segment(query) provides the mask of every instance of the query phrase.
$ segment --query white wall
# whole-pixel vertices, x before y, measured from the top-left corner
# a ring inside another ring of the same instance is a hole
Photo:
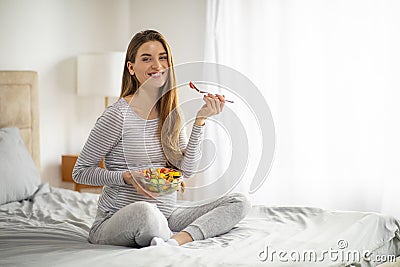
[[[35,1],[21,0],[0,0],[0,70],[37,70],[39,75],[41,154],[42,179],[56,186],[67,186],[61,183],[60,172],[61,154],[79,153],[92,127],[104,108],[104,99],[100,97],[77,97],[76,92],[76,55],[83,53],[109,51],[124,51],[134,33],[143,29],[151,28],[161,31],[171,43],[176,63],[203,59],[205,1],[188,1],[180,0],[166,1],[158,0],[154,1],[104,0],[39,0]]]
[[[165,36],[170,44],[175,64],[179,64],[192,61],[199,61],[204,59],[204,48],[206,9],[206,0],[155,0],[151,1],[131,1],[131,32],[134,33],[147,28],[159,30]]]

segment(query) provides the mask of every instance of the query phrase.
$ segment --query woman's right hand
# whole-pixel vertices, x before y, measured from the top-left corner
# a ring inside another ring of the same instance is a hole
[[[134,186],[138,194],[139,194],[152,198],[158,197],[160,195],[159,194],[148,191],[143,188],[136,180],[136,178],[140,178],[144,177],[143,173],[138,171],[127,171],[123,173],[123,178],[126,184],[130,184]]]
[[[206,95],[204,95],[203,99],[205,103],[198,112],[195,120],[195,124],[199,126],[205,125],[205,121],[208,117],[219,114],[223,109],[225,103],[225,99],[224,96],[218,95],[219,94],[213,95],[209,93]]]

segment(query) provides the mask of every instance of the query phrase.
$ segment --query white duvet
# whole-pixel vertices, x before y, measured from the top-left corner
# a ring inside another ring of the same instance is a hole
[[[400,222],[394,218],[374,213],[352,212],[336,212],[304,207],[277,207],[255,206],[247,217],[227,234],[206,240],[189,243],[181,247],[166,246],[137,249],[124,247],[97,245],[90,244],[87,240],[88,232],[96,213],[98,195],[48,187],[44,185],[31,201],[15,202],[0,206],[0,266],[160,266],[326,266],[376,266],[400,253]]]

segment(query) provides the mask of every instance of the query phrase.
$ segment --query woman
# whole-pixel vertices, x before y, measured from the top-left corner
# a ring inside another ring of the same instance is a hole
[[[183,132],[179,131],[181,124],[181,118],[178,110],[178,99],[172,58],[169,45],[161,34],[153,30],[138,32],[132,39],[127,50],[122,82],[121,98],[104,111],[96,123],[89,136],[73,170],[73,178],[77,183],[104,186],[99,200],[97,215],[89,234],[89,242],[97,244],[105,244],[138,247],[153,245],[181,245],[194,240],[200,240],[228,232],[236,224],[247,214],[250,204],[243,195],[231,194],[218,199],[189,207],[176,207],[176,192],[162,197],[146,191],[136,183],[135,178],[142,176],[141,170],[151,167],[162,167],[168,163],[182,171],[184,177],[188,177],[195,172],[197,165],[196,159],[200,157],[200,146],[204,133],[205,122],[208,117],[220,113],[223,109],[225,100],[223,96],[207,94],[203,99],[205,103],[198,111],[188,143]],[[105,161],[106,169],[97,167],[103,157]]]

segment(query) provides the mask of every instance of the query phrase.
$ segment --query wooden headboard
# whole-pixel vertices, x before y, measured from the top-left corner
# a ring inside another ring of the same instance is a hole
[[[40,148],[39,125],[38,87],[38,76],[37,72],[31,71],[0,71],[0,128],[9,127],[18,127],[25,144],[33,159],[39,171],[40,169]]]

